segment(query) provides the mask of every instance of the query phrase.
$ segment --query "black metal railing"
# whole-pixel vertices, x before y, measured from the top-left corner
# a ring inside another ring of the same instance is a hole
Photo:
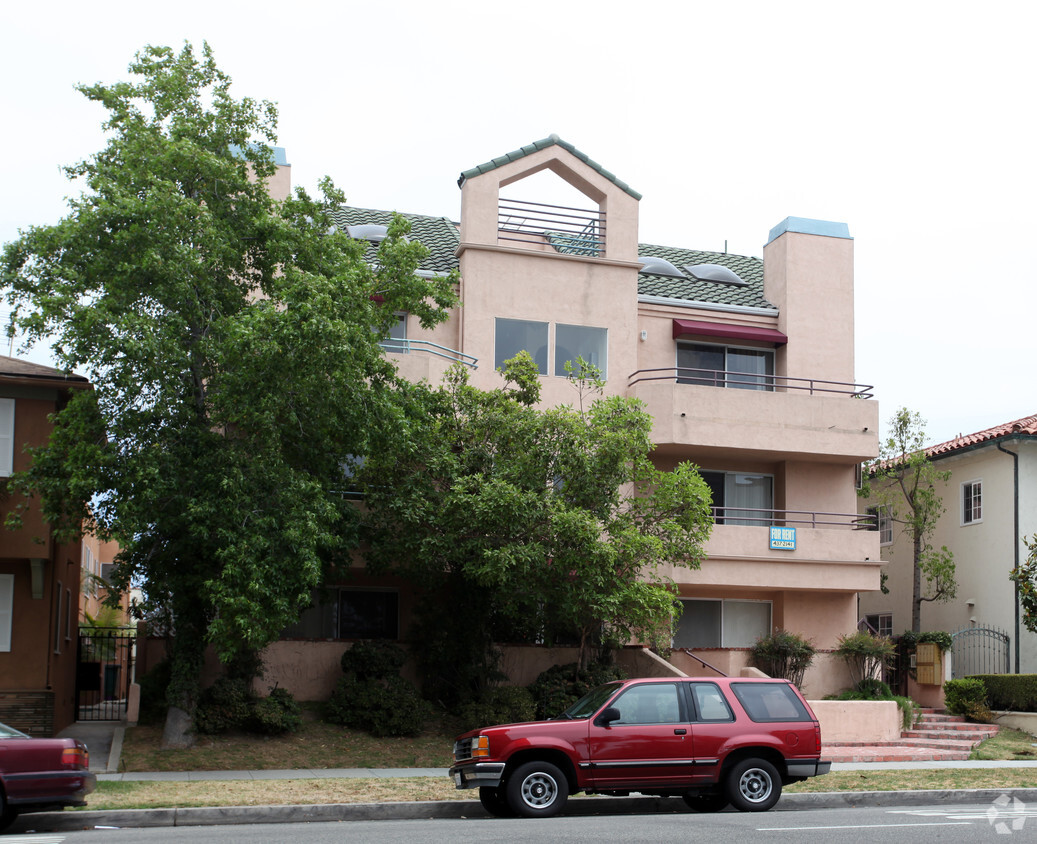
[[[603,255],[605,250],[606,222],[604,212],[597,209],[585,209],[519,200],[509,200],[501,197],[498,206],[498,240],[534,244],[549,244],[562,254],[596,257]]]
[[[873,398],[873,386],[819,379],[760,374],[720,370],[701,369],[685,367],[666,367],[662,368],[638,370],[629,376],[628,387],[641,383],[659,381],[681,384],[774,392],[800,391],[809,394],[832,394],[864,399]]]
[[[713,507],[712,512],[715,523],[751,526],[801,526],[826,529],[834,528],[858,530],[876,530],[876,516],[866,514],[856,514],[736,507]]]
[[[79,629],[76,686],[77,721],[99,721],[120,720],[125,717],[130,685],[133,679],[133,672],[136,638],[136,630],[132,628],[103,628],[85,626]]]

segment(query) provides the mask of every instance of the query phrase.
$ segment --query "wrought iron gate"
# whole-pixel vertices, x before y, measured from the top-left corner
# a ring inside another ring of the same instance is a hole
[[[130,684],[133,680],[136,632],[133,628],[91,628],[81,628],[78,639],[76,687],[77,720],[84,721],[122,720],[125,716]]]
[[[993,627],[981,627],[965,626],[951,633],[952,643],[952,675],[955,679],[978,674],[1010,674],[1010,636],[1006,631]]]

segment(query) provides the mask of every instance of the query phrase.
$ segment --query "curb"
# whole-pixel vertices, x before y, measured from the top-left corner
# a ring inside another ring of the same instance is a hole
[[[434,819],[486,819],[491,817],[476,800],[459,801],[375,803],[371,804],[319,804],[299,805],[48,812],[20,816],[10,828],[10,833],[70,831],[98,828],[126,828],[283,823]],[[784,795],[773,811],[837,808],[912,806],[938,804],[966,804],[992,802],[1003,795],[1027,802],[1037,801],[1037,788],[1010,788],[936,791],[828,792]],[[634,798],[578,797],[567,804],[564,816],[676,813],[695,814],[677,799],[650,797]]]

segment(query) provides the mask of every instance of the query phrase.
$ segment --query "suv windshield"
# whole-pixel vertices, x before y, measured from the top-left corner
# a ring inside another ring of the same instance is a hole
[[[575,719],[588,718],[600,709],[608,699],[618,691],[621,683],[613,682],[595,688],[561,713],[556,719]]]

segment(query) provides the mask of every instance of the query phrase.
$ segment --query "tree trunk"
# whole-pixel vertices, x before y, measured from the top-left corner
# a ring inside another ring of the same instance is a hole
[[[921,631],[920,611],[922,602],[921,583],[921,572],[922,538],[920,531],[915,528],[912,532],[913,542],[913,588],[912,611],[912,630],[917,633]]]
[[[195,739],[193,731],[194,718],[200,693],[201,671],[204,661],[205,638],[204,633],[206,628],[204,614],[193,607],[181,607],[174,603],[175,630],[171,657],[171,677],[167,692],[168,709],[161,748],[184,748],[193,746]]]

